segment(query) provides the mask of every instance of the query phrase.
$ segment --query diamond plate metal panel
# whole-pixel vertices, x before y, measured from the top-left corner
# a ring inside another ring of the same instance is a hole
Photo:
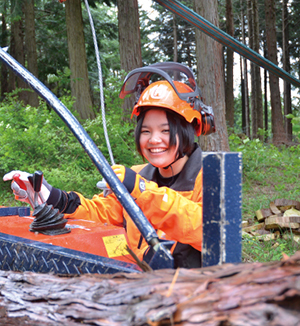
[[[115,260],[86,253],[70,249],[34,241],[18,237],[0,233],[0,269],[10,271],[29,271],[43,273],[48,273],[72,275],[77,274],[77,275],[89,273],[107,274],[111,274],[119,272],[140,272],[140,270],[136,265]]]

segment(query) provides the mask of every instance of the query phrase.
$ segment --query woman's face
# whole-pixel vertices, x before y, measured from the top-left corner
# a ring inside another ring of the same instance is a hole
[[[169,147],[169,138],[170,136],[169,125],[165,111],[158,109],[152,109],[146,112],[142,125],[140,137],[140,146],[142,154],[151,164],[159,168],[165,167],[171,164],[176,158],[178,147],[178,139],[176,146]]]

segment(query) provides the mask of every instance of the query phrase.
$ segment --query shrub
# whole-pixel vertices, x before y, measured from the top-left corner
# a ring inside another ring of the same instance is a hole
[[[96,184],[102,177],[81,145],[58,115],[41,100],[39,108],[25,106],[17,100],[16,91],[6,97],[5,101],[0,104],[0,174],[3,175],[9,171],[18,169],[32,173],[36,170],[42,170],[48,182],[56,187],[68,190],[76,190],[89,197],[98,192]],[[141,162],[136,150],[132,133],[133,129],[132,124],[123,122],[121,118],[122,111],[120,100],[113,101],[113,97],[118,96],[117,92],[111,92],[111,97],[107,104],[108,113],[106,119],[108,134],[115,162],[122,165],[130,166]],[[106,143],[101,115],[100,114],[93,120],[80,121],[83,127],[109,162],[110,162],[109,152]],[[73,99],[68,95],[61,99],[68,109],[72,111]],[[9,185],[1,181],[0,190],[9,191]]]

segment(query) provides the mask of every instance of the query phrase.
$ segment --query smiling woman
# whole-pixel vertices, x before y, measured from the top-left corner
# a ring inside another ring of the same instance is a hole
[[[121,165],[113,166],[112,169],[128,191],[162,240],[168,240],[175,245],[170,249],[174,259],[174,267],[196,268],[201,266],[202,234],[202,153],[200,148],[194,141],[194,136],[204,135],[215,131],[213,113],[210,107],[205,106],[201,101],[200,92],[191,69],[181,64],[168,62],[135,69],[126,77],[120,93],[121,98],[136,92],[137,102],[133,109],[132,115],[137,115],[137,124],[135,132],[135,139],[137,148],[142,157],[150,163],[130,168]],[[57,209],[68,219],[75,219],[80,218],[125,227],[128,237],[129,246],[139,259],[148,262],[153,258],[153,249],[142,236],[137,227],[114,193],[107,194],[99,193],[89,200],[76,191],[67,192],[44,183],[43,201]],[[16,171],[5,175],[4,180],[13,180],[18,183],[15,173],[22,175],[29,188],[30,183],[25,172]],[[31,193],[27,188],[28,195],[21,199],[28,202]],[[15,198],[21,200],[20,196]]]

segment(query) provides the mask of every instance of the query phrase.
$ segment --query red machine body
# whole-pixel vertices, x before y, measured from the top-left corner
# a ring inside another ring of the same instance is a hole
[[[0,232],[6,234],[35,241],[46,243],[53,245],[103,257],[111,258],[129,263],[134,263],[133,259],[126,250],[126,246],[128,245],[128,240],[124,228],[108,225],[98,222],[76,219],[78,220],[68,220],[67,227],[71,229],[71,232],[59,235],[46,235],[41,233],[29,231],[29,227],[34,219],[32,216],[22,216],[14,215],[12,216],[0,216]]]

